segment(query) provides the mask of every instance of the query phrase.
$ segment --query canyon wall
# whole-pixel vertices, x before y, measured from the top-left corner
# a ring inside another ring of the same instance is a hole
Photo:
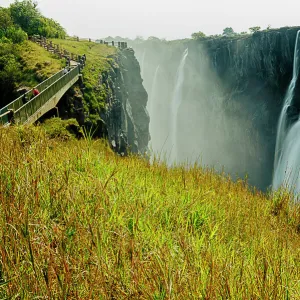
[[[96,127],[88,121],[89,113],[89,107],[84,109],[83,99],[82,95],[85,91],[84,77],[82,82],[69,91],[67,95],[59,103],[60,116],[63,118],[76,118],[80,125],[84,125],[89,130],[94,133],[95,136],[108,138],[112,148],[117,152],[121,154],[125,154],[129,151],[135,153],[144,154],[148,151],[149,133],[149,117],[146,108],[148,97],[147,93],[142,83],[142,79],[140,73],[140,67],[132,49],[131,48],[120,50],[116,54],[108,58],[110,66],[109,70],[104,71],[99,74],[99,79],[98,86],[93,88],[102,88],[104,101],[103,107],[100,112],[92,111],[94,115],[98,113]]]
[[[243,177],[248,176],[248,182],[264,190],[271,184],[272,178],[277,124],[283,99],[292,76],[293,57],[296,34],[299,28],[282,28],[267,31],[257,32],[252,35],[229,37],[222,37],[200,40],[186,40],[169,42],[153,40],[132,44],[141,66],[141,72],[145,87],[149,95],[149,102],[147,107],[150,115],[150,133],[151,137],[150,146],[155,154],[168,160],[173,148],[177,147],[177,154],[176,161],[171,160],[169,164],[184,162],[197,163],[224,171],[235,177]],[[170,136],[171,126],[173,117],[171,113],[175,97],[174,92],[178,79],[178,70],[183,54],[187,48],[188,52],[184,67],[184,80],[180,89],[180,106],[177,114],[177,135],[176,146]]]

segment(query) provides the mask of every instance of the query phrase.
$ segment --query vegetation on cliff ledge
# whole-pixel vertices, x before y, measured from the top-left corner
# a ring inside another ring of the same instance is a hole
[[[108,73],[113,61],[112,57],[116,52],[116,48],[98,44],[91,42],[78,41],[69,38],[65,40],[66,32],[55,20],[45,18],[38,10],[36,3],[30,0],[16,1],[7,8],[0,7],[0,92],[1,96],[0,107],[4,106],[19,96],[18,89],[29,89],[53,75],[65,66],[65,61],[48,52],[43,48],[27,40],[27,37],[36,34],[46,37],[70,52],[79,55],[86,54],[87,59],[85,68],[83,72],[84,85],[83,92],[83,104],[86,120],[95,126],[100,120],[100,114],[104,107],[107,98],[110,91],[108,85],[103,84],[102,75]],[[78,87],[75,91],[79,91]]]
[[[289,197],[279,194],[271,198],[249,190],[243,181],[235,183],[223,176],[197,167],[187,170],[183,167],[168,169],[165,165],[149,164],[146,160],[133,156],[124,158],[112,153],[105,141],[91,140],[89,136],[81,140],[49,137],[42,127],[16,128],[0,130],[0,169],[0,298],[99,299],[176,299],[299,299],[299,284],[300,268],[299,209],[288,205]]]

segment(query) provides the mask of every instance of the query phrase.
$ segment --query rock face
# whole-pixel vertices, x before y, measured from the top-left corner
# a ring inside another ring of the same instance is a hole
[[[207,40],[189,40],[170,42],[147,41],[140,44],[133,45],[141,65],[143,77],[150,101],[149,105],[156,108],[150,118],[150,132],[153,144],[158,152],[168,137],[170,122],[169,112],[172,105],[173,93],[176,82],[176,72],[183,53],[188,47],[188,54],[184,72],[183,95],[178,116],[177,134],[179,138],[178,151],[178,160],[183,161],[195,154],[204,165],[213,166],[221,170],[223,165],[225,172],[243,177],[247,174],[250,183],[262,189],[266,188],[271,184],[276,137],[276,130],[283,99],[292,76],[294,48],[297,32],[300,28],[281,28],[232,38],[226,37]],[[157,99],[154,106],[151,99]],[[159,74],[154,75],[159,67]],[[157,83],[152,82],[155,76]]]
[[[129,151],[136,153],[144,154],[147,150],[148,143],[150,138],[149,133],[149,117],[146,108],[148,97],[147,93],[143,86],[140,71],[140,67],[132,49],[123,49],[113,56],[109,58],[110,69],[99,74],[99,80],[98,87],[102,86],[105,93],[105,102],[102,110],[98,112],[97,128],[90,129],[97,137],[107,137],[113,149],[120,154],[125,154]],[[71,89],[59,103],[60,116],[64,118],[76,118],[80,125],[83,125],[88,128],[93,125],[85,119],[89,114],[89,103],[86,103],[86,108],[84,108],[82,93],[84,94],[85,87],[83,82]]]
[[[117,152],[126,153],[126,148],[135,153],[140,153],[144,154],[147,150],[149,139],[149,117],[146,108],[148,97],[147,93],[143,86],[140,71],[140,67],[132,49],[124,49],[117,54],[113,59],[111,65],[111,71],[103,76],[103,84],[106,84],[109,91],[106,104],[107,108],[103,118],[105,121],[109,140]]]

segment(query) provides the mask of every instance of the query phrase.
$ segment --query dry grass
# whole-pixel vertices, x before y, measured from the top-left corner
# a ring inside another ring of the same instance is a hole
[[[0,283],[0,298],[13,299],[218,299],[300,299],[300,264],[299,209],[288,205],[289,197],[279,194],[270,199],[260,193],[250,192],[244,182],[235,183],[224,177],[196,167],[188,171],[183,168],[169,170],[165,165],[152,164],[135,156],[123,158],[112,153],[103,141],[90,139],[61,141],[47,138],[42,128],[25,128],[0,129],[0,258],[1,262]]]

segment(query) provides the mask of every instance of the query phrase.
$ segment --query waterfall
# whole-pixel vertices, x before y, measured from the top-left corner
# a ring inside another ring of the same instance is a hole
[[[178,159],[177,150],[178,145],[177,140],[177,125],[178,113],[180,105],[182,101],[182,88],[184,80],[184,70],[186,59],[188,55],[188,49],[186,49],[183,54],[178,68],[176,74],[176,83],[172,100],[171,105],[171,122],[170,126],[171,150],[171,159],[170,164],[174,163]]]
[[[278,189],[282,185],[297,194],[300,192],[299,172],[300,164],[300,158],[299,154],[300,146],[300,136],[299,132],[300,126],[299,120],[290,127],[287,112],[288,108],[292,103],[294,97],[294,93],[299,74],[299,56],[300,46],[299,41],[300,35],[300,31],[297,32],[294,54],[293,72],[293,76],[289,86],[284,100],[284,104],[280,115],[277,132],[274,167],[274,173],[272,186],[274,190]]]
[[[152,83],[151,92],[150,90],[148,105],[148,110],[150,117],[150,123],[152,117],[152,122],[155,115],[155,110],[156,94],[158,73],[159,73],[160,66],[158,65],[155,71]]]
[[[145,61],[146,49],[144,49],[141,62],[140,67],[141,71],[141,75],[142,79],[144,79],[144,75]]]
[[[157,92],[158,80],[158,75],[160,67],[159,65],[158,65],[155,71],[152,83],[151,90],[149,96],[149,100],[147,104],[147,109],[149,113],[150,118],[149,129],[151,139],[149,142],[149,148],[152,150],[156,150],[153,148],[155,148],[153,144],[155,137],[157,134],[156,130],[157,130],[156,126],[157,127],[156,123],[158,122],[158,115],[159,113],[157,105],[159,100],[157,99],[159,96]]]

